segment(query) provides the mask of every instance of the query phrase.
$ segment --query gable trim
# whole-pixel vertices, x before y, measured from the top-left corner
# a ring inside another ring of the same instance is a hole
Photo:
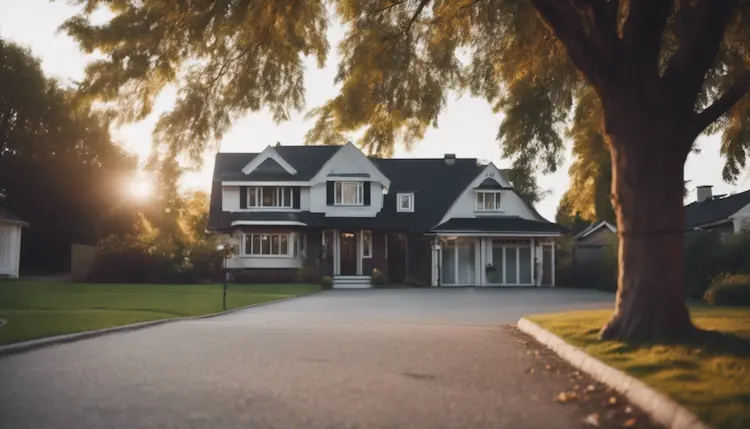
[[[291,175],[297,174],[297,170],[292,167],[274,148],[275,147],[269,145],[259,154],[250,161],[242,170],[245,175],[249,174],[253,171],[265,161],[270,158],[275,161],[286,171]]]
[[[600,221],[599,223],[589,227],[579,233],[572,238],[577,239],[582,239],[592,234],[598,230],[604,227],[608,229],[613,233],[617,234],[617,230],[615,226],[606,221]]]
[[[349,142],[342,146],[323,165],[314,177],[310,180],[311,184],[323,183],[329,180],[329,176],[327,171],[334,159],[343,151],[356,151],[357,154],[367,161],[372,168],[372,172],[370,180],[379,182],[386,188],[390,188],[391,181],[382,173],[375,163],[362,153],[360,149],[356,147],[353,143]],[[340,178],[336,177],[337,181]]]

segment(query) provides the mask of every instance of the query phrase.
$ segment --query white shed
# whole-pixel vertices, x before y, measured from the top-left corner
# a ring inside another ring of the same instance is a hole
[[[0,278],[4,277],[17,278],[19,274],[21,240],[22,228],[29,225],[27,223],[1,207],[0,208]]]

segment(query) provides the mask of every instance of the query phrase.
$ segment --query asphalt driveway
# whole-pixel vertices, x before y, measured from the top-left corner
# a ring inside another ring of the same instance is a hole
[[[401,290],[328,291],[278,304],[259,307],[211,319],[172,323],[142,330],[104,336],[0,358],[0,427],[16,428],[418,428],[583,428],[579,406],[558,404],[552,400],[557,392],[570,387],[568,378],[541,371],[529,375],[527,369],[534,365],[534,357],[521,345],[517,335],[503,325],[515,322],[521,315],[567,309],[610,307],[614,296],[597,292],[538,289],[421,289]]]

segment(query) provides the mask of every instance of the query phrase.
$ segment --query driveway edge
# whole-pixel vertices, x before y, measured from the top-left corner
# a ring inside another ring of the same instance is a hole
[[[580,349],[569,344],[556,335],[525,318],[521,318],[516,325],[518,329],[533,337],[540,343],[550,349],[573,366],[612,388],[629,399],[634,404],[640,408],[656,422],[672,429],[713,429],[700,420],[697,415],[683,407],[665,395],[656,391],[641,381],[618,370],[589,355]]]
[[[311,295],[320,292],[316,291],[308,294],[301,295],[253,304],[215,313],[201,315],[162,319],[117,326],[95,330],[74,333],[42,338],[0,346],[0,358],[5,356],[24,352],[48,346],[63,344],[111,334],[142,329],[169,323],[184,321],[212,318],[255,307],[279,303],[286,301]]]

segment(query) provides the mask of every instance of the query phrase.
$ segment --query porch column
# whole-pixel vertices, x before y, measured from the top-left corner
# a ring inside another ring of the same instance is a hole
[[[552,241],[551,244],[551,270],[552,268],[551,275],[551,286],[555,288],[555,274],[556,268],[555,247],[556,249],[555,241]]]
[[[532,285],[537,286],[537,283],[535,275],[536,269],[536,246],[535,239],[533,236],[530,241],[531,251],[531,273]]]

